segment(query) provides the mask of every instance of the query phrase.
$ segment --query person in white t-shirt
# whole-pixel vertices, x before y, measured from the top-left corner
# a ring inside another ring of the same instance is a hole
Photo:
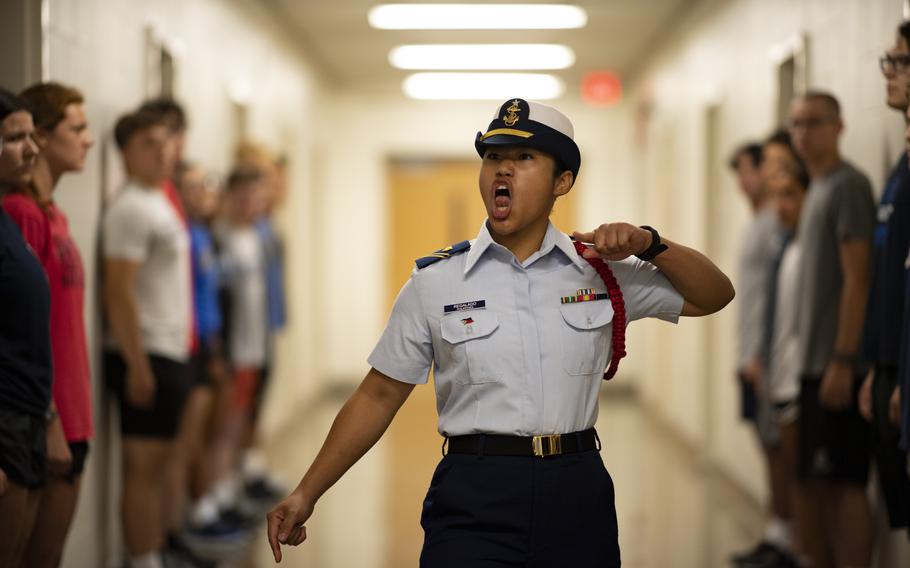
[[[192,336],[189,243],[184,224],[160,187],[173,167],[174,151],[173,140],[159,114],[137,112],[121,117],[115,128],[115,139],[122,153],[128,181],[106,211],[103,223],[104,301],[108,330],[104,377],[119,399],[124,458],[122,520],[130,568],[160,568],[163,539],[163,476],[166,464],[173,458],[178,427],[191,380],[188,365]]]
[[[242,481],[237,472],[242,453],[254,440],[253,416],[254,406],[267,360],[268,332],[265,251],[255,224],[265,209],[266,176],[259,168],[245,166],[236,168],[229,176],[225,186],[223,216],[213,231],[217,242],[222,305],[225,355],[230,367],[231,378],[227,404],[216,420],[210,469],[213,486],[211,491],[202,497],[194,510],[189,535],[193,540],[222,540],[229,535],[235,535],[247,523],[244,519],[234,522],[230,513],[236,508]]]
[[[778,559],[775,566],[795,566],[798,557],[804,556],[804,548],[798,539],[804,525],[797,470],[798,419],[800,384],[800,368],[798,351],[797,318],[798,310],[796,305],[799,286],[800,252],[799,242],[795,237],[803,203],[809,183],[808,171],[802,161],[794,152],[787,133],[782,131],[769,138],[765,153],[779,155],[780,160],[770,170],[766,184],[768,196],[784,234],[779,247],[772,273],[774,278],[768,300],[768,331],[763,348],[765,367],[762,389],[769,403],[770,415],[777,433],[777,443],[769,449],[769,475],[776,508],[790,512],[786,524],[778,526],[775,543],[784,559]]]

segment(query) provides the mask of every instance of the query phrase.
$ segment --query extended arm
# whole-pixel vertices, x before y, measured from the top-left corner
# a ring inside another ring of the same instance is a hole
[[[414,388],[413,384],[404,383],[389,377],[372,368],[355,392],[340,410],[319,453],[293,493],[268,514],[268,537],[276,562],[281,560],[280,544],[297,545],[305,540],[307,534],[303,524],[312,513],[319,498],[378,441]]]

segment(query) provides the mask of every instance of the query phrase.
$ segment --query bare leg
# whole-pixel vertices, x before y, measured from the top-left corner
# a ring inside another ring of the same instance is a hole
[[[801,501],[797,467],[798,428],[796,420],[788,423],[784,422],[779,424],[780,440],[780,468],[784,483],[784,490],[788,499],[792,522],[792,552],[798,557],[804,554],[804,546],[802,542],[804,530],[801,525],[804,521],[804,516],[799,509]]]
[[[855,484],[831,483],[829,509],[831,513],[831,527],[832,543],[838,568],[866,568],[870,566],[874,539],[872,516],[866,493],[865,487]]]
[[[221,421],[216,428],[216,436],[213,445],[213,470],[212,481],[216,482],[229,477],[235,470],[241,451],[248,447],[251,440],[251,413],[253,398],[259,380],[257,372],[248,370],[235,372],[227,402],[222,410]]]
[[[183,414],[175,447],[174,458],[166,465],[163,510],[164,534],[178,530],[181,526],[189,489],[190,465],[202,454],[212,397],[211,389],[207,387],[196,387],[189,395]]]
[[[51,476],[44,490],[37,513],[37,518],[23,557],[23,565],[32,568],[56,568],[60,563],[67,536],[77,504],[81,481],[81,475],[72,484],[62,477]]]
[[[800,513],[801,519],[798,523],[802,533],[799,539],[802,543],[805,556],[809,558],[812,568],[834,568],[834,561],[832,552],[829,548],[824,515],[825,511],[825,482],[813,481],[800,481],[798,493],[799,504],[796,510]]]
[[[21,559],[34,524],[42,491],[38,489],[31,490],[21,485],[8,481],[8,487],[6,491],[0,498],[0,535],[4,535],[0,540],[0,568],[12,568],[20,566]]]
[[[164,477],[167,464],[174,459],[175,442],[169,440],[129,436],[124,438],[123,443],[124,486],[121,510],[124,533],[127,548],[131,556],[137,556],[160,550],[163,544],[162,521],[164,493]]]
[[[788,488],[790,476],[782,445],[772,448],[765,447],[765,453],[768,465],[771,502],[770,506],[772,515],[779,519],[789,520],[792,516],[790,497]]]

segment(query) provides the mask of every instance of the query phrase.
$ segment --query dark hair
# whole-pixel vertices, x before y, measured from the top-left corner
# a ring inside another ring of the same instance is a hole
[[[173,132],[184,130],[187,128],[187,119],[186,114],[182,106],[172,98],[162,97],[146,101],[140,106],[139,111],[159,114],[162,118],[166,126]]]
[[[124,149],[132,137],[138,132],[156,126],[168,126],[161,114],[138,110],[119,117],[114,129],[114,135],[115,141],[119,149]]]
[[[226,191],[232,191],[241,186],[260,181],[264,178],[264,173],[260,169],[246,165],[241,165],[233,169],[227,178],[226,187]]]
[[[52,131],[65,118],[66,108],[71,104],[80,104],[84,102],[84,97],[77,89],[54,82],[47,82],[30,86],[20,93],[20,98],[24,100],[29,107],[33,115],[33,119],[36,127],[46,131]]]
[[[22,99],[11,92],[1,87],[0,88],[0,121],[4,120],[11,114],[21,111],[31,112],[26,103]]]
[[[898,32],[898,39],[903,39],[910,49],[910,19],[901,23],[898,27],[897,34]]]
[[[810,177],[806,165],[793,146],[791,137],[788,130],[780,128],[766,138],[764,145],[774,144],[782,146],[786,148],[793,162],[793,169],[789,172],[804,190],[808,189],[810,182]]]
[[[829,109],[836,118],[840,118],[841,114],[840,104],[837,98],[829,92],[817,90],[810,90],[797,98],[807,101],[817,101],[822,103],[829,108]]]
[[[740,145],[732,155],[729,161],[729,168],[736,171],[739,159],[743,156],[748,155],[754,167],[759,167],[763,161],[762,145],[756,142],[750,142]]]

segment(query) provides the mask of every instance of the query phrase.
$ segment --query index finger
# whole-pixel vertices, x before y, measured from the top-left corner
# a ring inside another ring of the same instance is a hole
[[[269,543],[275,559],[276,563],[280,563],[282,558],[280,547],[278,540],[278,532],[283,518],[277,513],[271,513],[267,516],[268,522],[267,533]]]
[[[575,230],[572,234],[576,241],[591,243],[593,243],[594,239],[594,231],[583,233]]]

